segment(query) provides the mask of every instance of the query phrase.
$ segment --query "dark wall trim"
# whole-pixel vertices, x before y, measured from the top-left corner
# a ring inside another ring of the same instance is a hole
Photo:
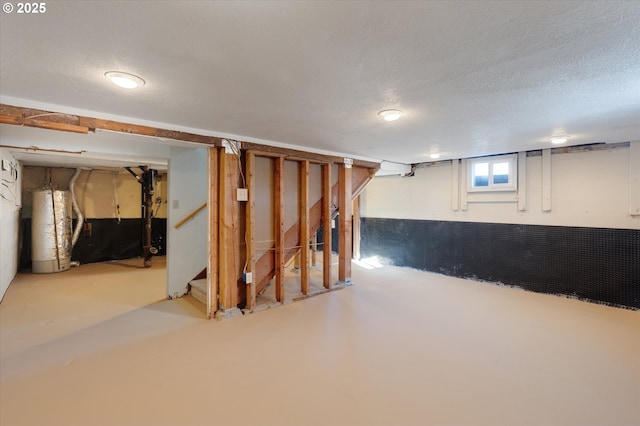
[[[141,257],[143,253],[142,240],[144,230],[143,225],[143,220],[139,218],[121,219],[120,224],[116,219],[85,219],[85,227],[81,233],[72,253],[72,261],[78,261],[82,264]],[[23,218],[21,222],[21,229],[20,270],[26,270],[31,269],[31,246],[32,242],[30,218]],[[159,249],[158,255],[166,255],[166,226],[167,220],[163,218],[153,218],[152,223],[152,244]]]
[[[370,218],[362,218],[362,236],[361,249],[363,257],[378,255],[387,263],[458,277],[513,285],[535,292],[565,295],[616,306],[640,308],[640,230],[484,223]]]

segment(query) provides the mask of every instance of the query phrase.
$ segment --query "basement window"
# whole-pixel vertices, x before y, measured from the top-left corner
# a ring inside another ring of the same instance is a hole
[[[495,156],[474,158],[467,161],[468,166],[467,177],[468,175],[467,188],[468,192],[495,191],[513,191],[517,190],[517,154]]]

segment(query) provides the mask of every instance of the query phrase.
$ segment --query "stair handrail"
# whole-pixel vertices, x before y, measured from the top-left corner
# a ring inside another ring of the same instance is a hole
[[[204,202],[206,203],[203,204],[188,215],[183,219],[173,226],[176,230],[177,229],[183,225],[194,217],[201,211],[205,208],[206,208],[208,203]]]

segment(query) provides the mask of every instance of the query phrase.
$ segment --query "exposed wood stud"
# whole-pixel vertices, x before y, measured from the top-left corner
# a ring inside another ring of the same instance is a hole
[[[310,277],[310,269],[309,246],[310,235],[309,210],[309,161],[301,161],[299,164],[299,209],[300,235],[300,244],[301,248],[300,257],[300,265],[301,291],[303,295],[309,294],[310,285],[309,281]]]
[[[219,208],[219,276],[220,304],[223,309],[229,309],[236,308],[238,303],[238,278],[239,248],[237,242],[238,233],[239,211],[236,199],[239,175],[237,155],[233,154],[220,153]]]
[[[352,242],[352,168],[348,168],[343,164],[338,166],[339,174],[338,182],[339,186],[339,263],[338,279],[340,282],[347,283],[351,281]]]
[[[218,308],[218,207],[218,149],[212,146],[208,151],[208,184],[209,188],[208,197],[208,246],[209,250],[208,254],[207,275],[208,296],[207,301],[207,315],[209,319],[213,318]]]
[[[254,275],[256,258],[255,249],[255,195],[255,155],[250,152],[246,154],[246,175],[248,194],[248,200],[246,208],[246,224],[245,228],[246,236],[247,274]],[[246,307],[249,311],[255,309],[256,303],[256,283],[253,278],[250,283],[246,285]]]
[[[333,196],[331,172],[331,164],[324,164],[322,167],[322,216],[323,238],[323,286],[329,290],[333,285],[331,276],[332,266],[332,200]]]
[[[284,158],[278,157],[274,159],[275,165],[275,175],[274,179],[275,183],[274,199],[275,241],[275,261],[276,299],[279,302],[284,302],[285,295],[284,282],[285,260],[285,240],[284,217]]]

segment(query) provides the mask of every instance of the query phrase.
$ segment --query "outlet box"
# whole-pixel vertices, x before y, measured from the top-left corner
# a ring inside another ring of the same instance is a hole
[[[248,201],[248,189],[244,188],[238,188],[237,191],[237,201]]]
[[[244,275],[244,280],[246,284],[251,284],[253,281],[253,276],[252,272],[246,272]]]
[[[331,224],[331,228],[334,229],[336,228],[336,223],[335,219],[332,219]]]

